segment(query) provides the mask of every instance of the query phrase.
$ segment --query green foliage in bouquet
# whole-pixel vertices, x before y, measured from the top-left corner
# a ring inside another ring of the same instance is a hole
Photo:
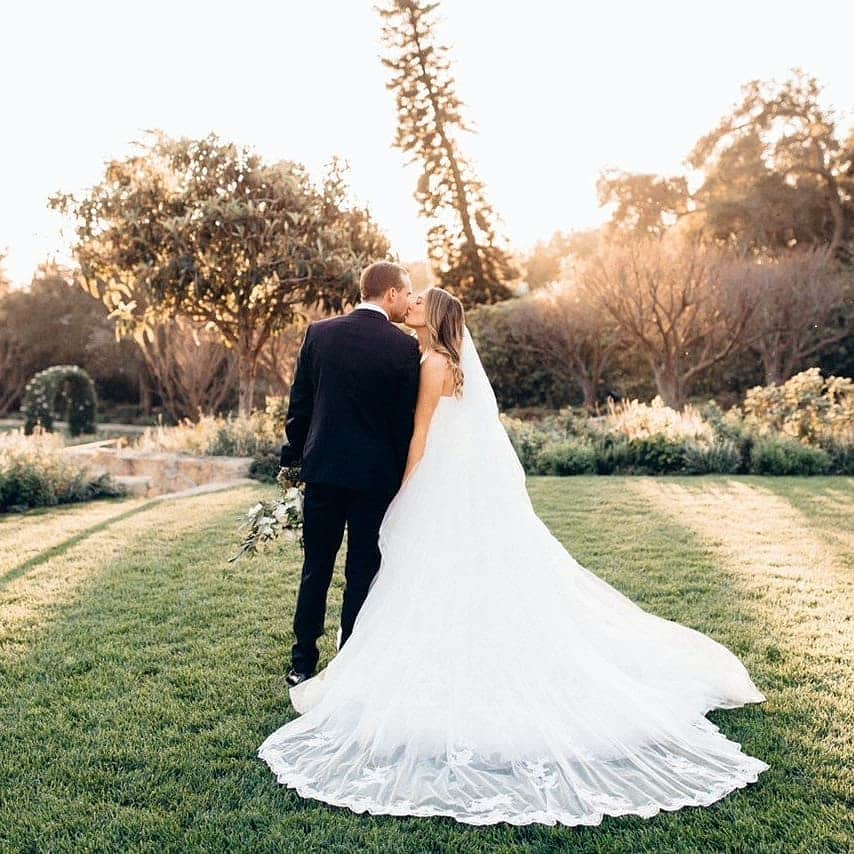
[[[303,546],[302,530],[304,517],[303,510],[305,485],[302,481],[300,468],[295,466],[281,469],[276,480],[280,490],[279,497],[271,501],[257,502],[246,514],[239,528],[244,534],[239,550],[228,562],[234,562],[247,555],[256,555],[260,547],[281,537],[292,540],[297,540]]]

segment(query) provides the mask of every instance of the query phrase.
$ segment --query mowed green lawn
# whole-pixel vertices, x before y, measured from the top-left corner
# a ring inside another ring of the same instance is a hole
[[[599,828],[464,826],[447,819],[372,817],[308,801],[279,786],[254,753],[265,736],[293,715],[284,686],[300,557],[295,544],[231,566],[225,561],[236,547],[235,521],[242,511],[271,488],[253,486],[173,501],[108,501],[0,519],[0,851],[271,851],[634,852],[841,852],[851,850],[854,800],[854,584],[852,577],[854,479],[716,478],[533,478],[529,487],[539,514],[577,559],[651,611],[701,630],[726,644],[745,662],[768,703],[710,715],[726,734],[772,766],[758,782],[705,809],[691,808],[650,818],[606,818]],[[331,655],[342,585],[335,579],[323,661]]]

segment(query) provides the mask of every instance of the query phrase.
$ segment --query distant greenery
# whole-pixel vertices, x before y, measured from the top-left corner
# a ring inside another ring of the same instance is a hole
[[[159,426],[147,429],[135,445],[140,450],[219,456],[254,456],[262,469],[269,457],[275,457],[276,465],[272,480],[278,471],[279,450],[284,438],[285,401],[278,397],[267,397],[266,409],[253,412],[250,416],[202,416],[195,422],[187,420],[176,426]]]
[[[854,473],[854,382],[840,378],[822,378],[816,368],[797,375],[782,386],[751,388],[743,405],[724,412],[712,400],[700,407],[688,405],[681,413],[666,406],[656,397],[649,405],[635,400],[609,405],[604,416],[592,417],[576,407],[501,417],[526,472],[539,475],[614,474],[729,474],[805,475]],[[172,427],[148,428],[137,444],[140,449],[194,454],[253,456],[251,477],[273,483],[279,471],[279,450],[283,439],[286,399],[268,396],[266,408],[247,417],[207,416]]]
[[[841,378],[822,378],[817,368],[800,373],[781,386],[756,387],[748,392],[743,407],[734,407],[725,413],[712,401],[699,408],[689,405],[679,413],[655,398],[650,405],[634,401],[609,405],[606,415],[594,418],[572,408],[526,420],[503,415],[504,425],[528,474],[565,475],[592,473],[606,474],[727,473],[783,475],[854,474],[854,382]]]
[[[225,559],[234,547],[234,521],[249,503],[270,498],[275,490],[260,485],[173,501],[123,499],[0,520],[0,792],[0,851],[142,851],[268,852],[526,854],[639,854],[643,852],[767,852],[843,854],[854,846],[851,823],[854,705],[849,671],[852,613],[851,552],[840,538],[854,501],[851,485],[839,478],[581,478],[534,478],[529,485],[535,510],[580,562],[652,612],[700,630],[734,650],[768,699],[767,704],[710,714],[723,733],[771,765],[757,782],[707,808],[689,808],[648,818],[606,818],[599,827],[470,827],[449,820],[360,815],[301,797],[278,785],[255,751],[265,736],[294,716],[284,684],[302,553],[296,542],[230,566]],[[331,589],[326,635],[321,638],[321,665],[332,658],[342,591],[340,562]],[[684,518],[665,511],[656,497],[669,493]],[[708,527],[703,534],[688,524],[697,518]],[[742,528],[731,525],[738,514],[746,515]]]
[[[64,444],[61,437],[42,433],[26,436],[20,431],[0,432],[0,513],[90,500],[97,497],[121,495],[121,489],[106,476],[93,476],[82,461],[63,453]]]

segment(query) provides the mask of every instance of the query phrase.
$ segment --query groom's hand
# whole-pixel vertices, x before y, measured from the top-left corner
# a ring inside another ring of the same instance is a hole
[[[299,487],[303,484],[301,468],[298,464],[285,467],[281,467],[277,476],[276,481],[283,490],[287,490],[293,487]]]
[[[280,453],[280,465],[282,468],[286,468],[294,466],[299,466],[301,463],[301,455],[287,442],[282,445]]]

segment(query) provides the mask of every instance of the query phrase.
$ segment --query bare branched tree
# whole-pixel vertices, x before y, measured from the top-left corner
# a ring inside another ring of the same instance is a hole
[[[851,334],[852,304],[854,300],[854,274],[847,272],[833,261],[828,248],[795,251],[781,258],[747,261],[732,270],[734,281],[730,292],[745,291],[756,307],[747,326],[747,340],[750,348],[760,356],[767,385],[780,385],[806,366],[807,361]]]
[[[713,365],[727,357],[744,339],[753,308],[749,292],[731,293],[727,268],[731,260],[715,249],[673,239],[632,241],[604,248],[579,268],[579,279],[599,304],[618,324],[628,343],[648,365],[654,377],[658,392],[666,404],[676,409],[682,409],[694,383]]]
[[[145,362],[154,380],[165,409],[176,420],[187,418],[196,419],[202,415],[219,411],[234,395],[237,385],[237,359],[233,351],[227,349],[216,335],[201,324],[179,317],[158,325],[139,342]]]
[[[620,342],[619,328],[612,315],[606,311],[588,294],[579,282],[570,282],[539,290],[535,294],[520,301],[509,320],[514,346],[533,354],[548,371],[570,385],[579,385],[583,395],[585,408],[596,411],[599,390],[605,373]]]

